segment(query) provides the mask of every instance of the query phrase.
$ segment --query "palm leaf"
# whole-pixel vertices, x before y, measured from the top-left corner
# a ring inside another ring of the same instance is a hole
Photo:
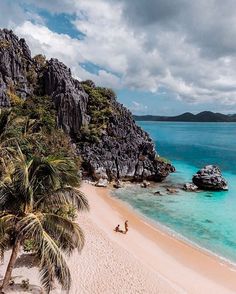
[[[10,111],[4,110],[6,111],[1,111],[0,114],[0,136],[6,131],[7,127],[9,121]]]
[[[12,232],[14,227],[16,218],[14,215],[8,214],[6,215],[2,215],[0,218],[0,260],[2,260],[4,255],[4,252],[10,247],[11,239],[10,233]]]
[[[78,211],[89,211],[89,204],[87,199],[83,193],[77,189],[72,187],[66,187],[58,190],[44,198],[44,197],[41,198],[38,204],[42,203],[43,200],[44,202],[45,207],[49,207],[49,206],[53,205],[56,207],[64,206],[65,205],[72,205],[76,207]]]
[[[65,217],[60,216],[52,213],[43,213],[43,221],[42,219],[44,229],[51,235],[53,235],[54,239],[56,240],[59,247],[64,251],[69,254],[71,253],[73,249],[78,249],[78,251],[81,251],[84,245],[84,240],[85,240],[83,232],[78,224],[72,221]]]
[[[34,214],[32,213],[21,219],[19,223],[21,233],[25,236],[33,238],[37,247],[37,254],[41,261],[40,266],[41,270],[42,284],[48,292],[50,290],[50,286],[48,283],[52,278],[46,279],[45,276],[47,273],[45,269],[45,264],[51,264],[53,272],[54,272],[59,282],[65,290],[69,291],[71,283],[71,279],[70,272],[63,255],[60,249],[57,244],[49,234],[45,231],[41,222],[42,220],[42,214]],[[47,274],[51,275],[51,273]]]
[[[40,277],[41,283],[48,294],[52,289],[52,286],[55,274],[54,269],[54,268],[45,258],[41,263],[39,271],[40,273]]]

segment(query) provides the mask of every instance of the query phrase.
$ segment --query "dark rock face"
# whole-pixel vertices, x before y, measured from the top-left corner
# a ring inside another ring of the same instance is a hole
[[[10,107],[10,95],[14,94],[24,99],[28,97],[32,93],[32,89],[26,74],[30,67],[32,63],[31,54],[29,49],[27,45],[23,39],[19,39],[14,35],[12,31],[5,30],[0,30],[0,106],[5,107]]]
[[[70,70],[64,64],[60,62],[56,59],[50,59],[47,64],[47,68],[44,72],[43,79],[44,90],[44,94],[47,95],[52,96],[54,102],[58,113],[58,123],[64,130],[70,134],[75,135],[80,131],[81,126],[87,123],[89,119],[86,114],[88,97],[83,88],[78,81],[72,78]]]
[[[156,154],[154,145],[148,134],[135,124],[131,113],[123,106],[114,99],[111,98],[111,102],[116,112],[110,118],[106,131],[99,142],[93,144],[85,142],[80,150],[80,153],[84,161],[94,178],[99,178],[106,174],[108,175],[109,179],[120,178],[131,180],[141,181],[145,179],[156,181],[162,181],[169,173],[174,171],[174,167],[170,165],[156,160]]]
[[[25,99],[31,95],[36,95],[40,96],[45,95],[51,96],[55,104],[57,112],[58,126],[63,128],[71,137],[75,142],[81,132],[81,128],[89,125],[91,118],[88,114],[88,107],[90,97],[85,91],[82,84],[77,80],[72,77],[71,72],[65,65],[56,59],[47,60],[43,66],[36,59],[31,57],[31,53],[24,39],[19,40],[13,32],[4,29],[0,31],[0,107],[10,107],[12,95]],[[108,99],[113,112],[108,121],[106,129],[103,132],[101,137],[98,142],[93,143],[85,141],[78,144],[78,154],[82,156],[84,169],[96,179],[108,177],[110,179],[126,179],[140,181],[145,180],[162,181],[169,173],[174,171],[174,167],[166,163],[157,160],[154,145],[148,134],[135,124],[131,113],[111,95]],[[89,87],[95,88],[95,84],[90,81]]]
[[[220,170],[217,166],[211,165],[207,165],[196,173],[193,177],[192,180],[195,185],[202,189],[209,190],[228,190],[227,181],[223,178]]]

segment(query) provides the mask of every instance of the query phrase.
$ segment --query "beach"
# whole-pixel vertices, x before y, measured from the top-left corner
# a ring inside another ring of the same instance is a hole
[[[84,293],[190,293],[236,293],[236,269],[232,266],[223,262],[219,259],[174,237],[148,222],[137,214],[122,202],[110,196],[110,190],[106,188],[98,188],[83,182],[81,189],[87,196],[90,204],[90,212],[79,216],[78,221],[86,236],[86,244],[81,254],[75,253],[67,260],[71,271],[72,283],[71,294]],[[32,293],[40,293],[38,271],[36,267],[31,268],[27,265],[21,264],[12,272],[14,277],[19,276],[30,279],[30,284],[34,286]],[[126,219],[129,223],[129,230],[127,234],[118,233],[114,232],[114,227],[119,223],[122,228]],[[51,293],[58,294],[63,292],[56,287]],[[0,276],[4,271],[4,265],[0,266]],[[5,265],[7,260],[6,256],[4,264]],[[11,292],[18,293],[16,290]]]
[[[123,203],[109,195],[109,190],[104,188],[96,188],[85,183],[81,188],[88,197],[91,207],[91,217],[98,227],[104,231],[107,237],[120,246],[124,251],[128,252],[140,262],[144,268],[148,268],[152,274],[156,275],[155,280],[162,280],[169,289],[169,291],[176,293],[186,292],[187,293],[236,293],[236,269],[232,266],[223,262],[219,259],[205,252],[171,236],[167,233],[153,226],[137,214]],[[113,232],[113,229],[117,223],[122,224],[127,218],[129,221],[129,232],[125,235]],[[150,292],[147,287],[142,293],[158,293],[157,291]],[[133,270],[131,275],[136,276],[135,270]],[[161,288],[159,293],[166,293]],[[127,292],[131,294],[137,292]]]

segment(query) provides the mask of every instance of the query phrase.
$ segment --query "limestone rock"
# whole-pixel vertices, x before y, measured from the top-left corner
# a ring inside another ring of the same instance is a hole
[[[8,107],[11,105],[10,98],[11,95],[15,95],[23,99],[25,99],[34,92],[33,91],[26,73],[28,72],[33,63],[30,51],[23,38],[19,40],[17,36],[12,33],[14,32],[4,29],[0,31],[0,107]]]
[[[58,116],[58,123],[65,131],[75,137],[80,131],[81,126],[86,124],[88,122],[89,118],[86,113],[87,107],[88,96],[85,92],[83,88],[77,80],[73,79],[70,69],[68,68],[62,63],[56,59],[50,59],[47,64],[47,68],[44,72],[43,77],[44,95],[52,96],[54,102],[57,110]]]
[[[165,190],[169,193],[167,194],[177,194],[178,192],[179,191],[174,188],[169,187]]]
[[[192,180],[195,185],[202,189],[207,190],[228,190],[227,181],[223,178],[220,170],[217,166],[213,165],[207,165],[196,173],[193,177]]]
[[[120,180],[119,180],[115,181],[115,183],[113,185],[113,187],[117,189],[122,188],[122,184]]]
[[[145,180],[141,183],[140,187],[143,188],[148,188],[146,187],[150,186],[150,182],[148,182]]]
[[[160,192],[162,191],[156,191],[155,190],[154,195],[162,196],[164,195]]]
[[[41,64],[37,58],[32,58],[31,53],[24,39],[20,39],[11,31],[5,29],[0,31],[0,107],[10,107],[12,95],[25,99],[33,95],[42,96],[46,95],[51,97],[54,102],[57,113],[57,118],[58,126],[60,127],[71,136],[71,141],[76,144],[77,153],[82,157],[84,171],[95,180],[106,177],[110,180],[113,179],[121,179],[132,180],[141,182],[144,180],[161,181],[165,179],[169,174],[175,170],[172,165],[158,160],[154,144],[149,135],[138,126],[133,119],[131,112],[125,108],[122,104],[118,103],[114,94],[110,90],[106,96],[107,102],[112,110],[105,128],[100,139],[93,143],[85,140],[78,143],[78,139],[81,135],[82,129],[88,127],[92,118],[89,109],[89,102],[92,98],[85,91],[84,85],[80,82],[72,77],[70,69],[56,59],[46,60]],[[87,85],[93,89],[97,88],[92,81],[86,81]]]
[[[106,179],[100,178],[95,185],[98,187],[107,187],[108,185],[108,180]]]
[[[183,189],[186,191],[193,192],[197,191],[198,188],[199,187],[192,183],[186,183],[185,185],[184,183]]]

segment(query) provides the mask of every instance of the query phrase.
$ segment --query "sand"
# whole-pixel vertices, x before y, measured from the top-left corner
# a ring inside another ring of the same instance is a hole
[[[148,222],[123,203],[111,197],[108,189],[95,187],[84,183],[81,189],[87,195],[91,209],[89,213],[80,215],[78,221],[86,234],[86,244],[81,254],[75,253],[68,259],[73,281],[70,294],[123,293],[199,293],[221,293],[236,293],[236,268],[225,263],[213,256],[177,239]],[[28,277],[31,285],[31,293],[39,293],[39,281],[37,268],[25,266],[24,262],[19,262],[13,273],[13,277],[18,277],[17,282]],[[129,230],[127,234],[116,233],[112,230],[118,223],[122,225],[127,218],[129,222]],[[3,273],[7,262],[7,255],[4,264],[0,268],[0,277]],[[63,293],[58,287],[51,292],[57,294]],[[23,293],[12,289],[9,293]]]

